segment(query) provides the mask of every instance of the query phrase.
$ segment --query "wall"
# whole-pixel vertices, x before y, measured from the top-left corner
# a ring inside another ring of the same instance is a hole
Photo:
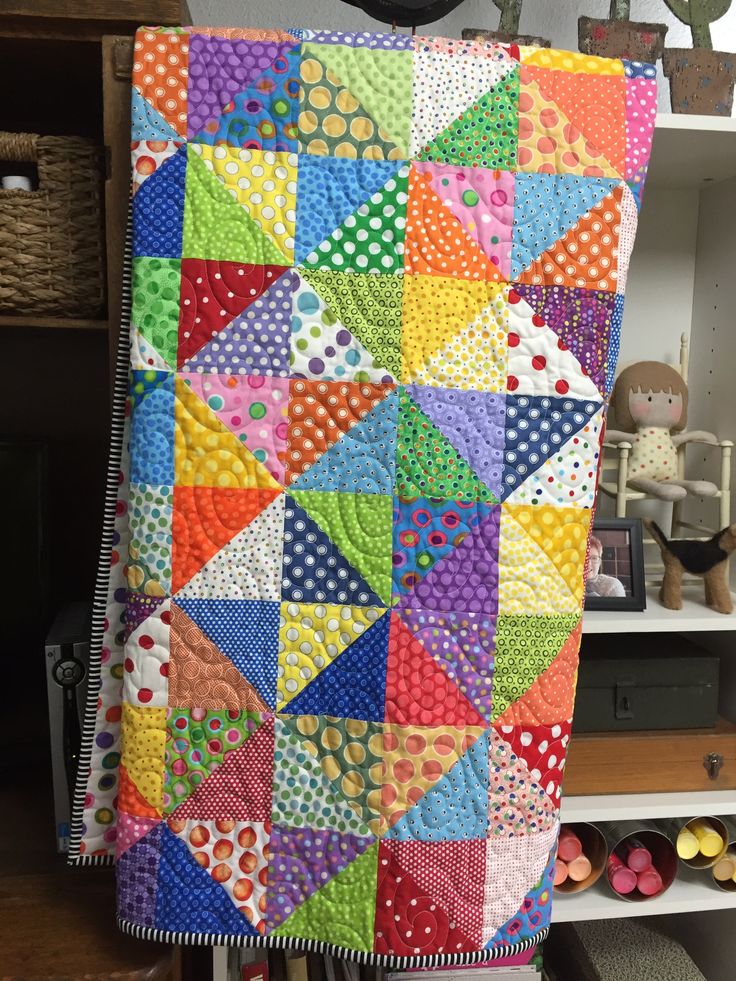
[[[341,30],[389,30],[360,10],[338,0],[237,0],[188,0],[194,24],[209,25],[272,27],[328,27]],[[577,50],[577,18],[582,13],[603,18],[608,12],[609,0],[580,0],[579,4],[565,0],[524,0],[520,30],[549,38],[556,47]],[[448,16],[418,30],[422,33],[458,37],[463,27],[496,28],[499,13],[490,0],[466,0]],[[671,46],[690,46],[689,30],[672,15],[663,0],[632,0],[632,19],[664,23],[670,26],[666,42]],[[714,49],[736,50],[736,3],[728,13],[712,27]],[[669,111],[668,84],[660,78],[660,111]]]
[[[639,360],[663,360],[675,364],[679,363],[681,334],[690,334],[695,268],[695,250],[698,222],[698,190],[648,187],[645,192],[636,242],[628,274],[619,366]]]
[[[736,441],[736,401],[734,397],[734,366],[736,362],[736,332],[734,328],[734,310],[736,306],[736,281],[734,277],[734,260],[736,256],[736,233],[732,218],[736,211],[736,178],[703,189],[700,200],[694,291],[689,424],[691,428],[700,428],[712,431],[722,438]],[[689,458],[693,472],[719,483],[719,454],[706,448],[693,446]],[[711,527],[716,523],[714,502],[693,500],[689,518]],[[732,577],[736,578],[736,562],[731,562]]]

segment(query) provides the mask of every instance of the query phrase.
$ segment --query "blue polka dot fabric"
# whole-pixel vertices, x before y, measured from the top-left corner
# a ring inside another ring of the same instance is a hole
[[[398,395],[395,391],[369,413],[302,475],[290,485],[295,490],[336,491],[354,493],[391,494],[396,466],[396,430],[398,410]]]
[[[506,424],[502,499],[506,498],[532,474],[538,469],[569,439],[585,425],[590,418],[599,408],[599,404],[580,400],[552,397],[506,395]]]
[[[130,476],[133,483],[161,485],[172,485],[174,481],[174,375],[157,372],[161,380],[133,407],[130,436],[131,466]]]
[[[268,706],[275,707],[276,689],[276,653],[278,648],[279,604],[275,602],[251,600],[221,600],[187,599],[178,597],[177,604],[236,666],[241,673],[256,689]]]
[[[295,253],[295,262],[300,263],[344,221],[347,217],[376,192],[399,170],[400,164],[389,161],[355,160],[341,158],[304,155],[300,157],[299,194],[297,205],[297,233]]]
[[[176,141],[181,138],[174,129],[161,116],[151,105],[148,101],[141,96],[134,87],[131,96],[131,117],[132,127],[131,136],[133,141]]]
[[[512,278],[516,278],[528,266],[567,232],[590,208],[613,190],[618,184],[614,180],[585,178],[572,175],[546,174],[516,174],[512,254]]]
[[[309,515],[291,497],[287,496],[285,514],[282,583],[282,598],[291,602],[322,603],[367,606],[382,606],[381,601],[359,573],[349,564],[336,546]]]
[[[321,715],[381,722],[384,716],[386,665],[390,619],[389,614],[385,614],[355,641],[306,688],[288,704],[289,713],[303,715]]]
[[[187,161],[186,148],[182,148],[163,162],[160,166],[140,187],[133,200],[134,252],[135,256],[166,257],[177,257],[181,255],[182,245],[182,229]]]
[[[617,295],[611,320],[609,343],[607,358],[606,381],[606,394],[610,395],[614,384],[616,367],[619,353],[624,301],[624,296]]]
[[[387,838],[400,841],[441,841],[472,840],[485,837],[488,829],[488,807],[489,751],[488,734],[484,732],[454,767],[421,798],[417,806],[413,808],[390,829]]]
[[[299,107],[299,57],[293,50],[280,54],[260,77],[257,84],[236,95],[224,108],[222,115],[209,123],[194,137],[194,142],[212,145],[225,144],[253,150],[295,152],[297,148],[297,119]]]
[[[164,827],[162,838],[158,880],[159,886],[156,897],[156,921],[162,928],[173,931],[183,930],[210,933],[226,932],[244,936],[257,936],[256,932],[245,917],[241,916],[227,895],[204,868],[193,862],[186,844]],[[196,911],[193,918],[188,906],[182,906],[181,899],[183,895],[188,895]]]

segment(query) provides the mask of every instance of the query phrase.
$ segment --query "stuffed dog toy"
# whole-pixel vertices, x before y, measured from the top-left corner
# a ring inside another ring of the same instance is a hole
[[[644,524],[660,547],[665,569],[664,577],[660,593],[660,600],[665,608],[675,610],[682,609],[681,581],[684,572],[703,578],[706,604],[719,613],[728,614],[733,613],[733,603],[727,576],[727,558],[736,548],[736,524],[732,524],[718,532],[706,542],[682,539],[669,540],[656,523],[650,519],[644,519]]]

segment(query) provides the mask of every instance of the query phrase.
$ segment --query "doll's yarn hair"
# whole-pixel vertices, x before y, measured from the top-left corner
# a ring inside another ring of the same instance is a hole
[[[611,398],[611,407],[615,416],[615,425],[620,429],[627,432],[635,432],[637,428],[629,408],[629,391],[648,393],[663,392],[682,396],[682,412],[678,425],[671,427],[676,431],[683,430],[687,424],[688,394],[687,385],[678,371],[665,363],[653,361],[643,361],[632,364],[622,371],[615,383]]]

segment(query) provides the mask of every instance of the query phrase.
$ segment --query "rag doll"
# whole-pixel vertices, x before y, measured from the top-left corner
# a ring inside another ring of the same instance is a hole
[[[654,521],[645,518],[644,523],[661,550],[665,571],[659,598],[665,608],[677,610],[682,608],[681,584],[683,571],[703,578],[706,604],[719,613],[730,614],[733,610],[733,603],[728,582],[728,557],[736,548],[736,524],[724,528],[707,541],[679,540],[669,540]]]
[[[627,367],[616,380],[611,399],[611,404],[619,430],[607,430],[606,440],[615,443],[628,440],[633,444],[630,453],[627,486],[664,501],[673,502],[684,499],[688,494],[701,497],[713,497],[718,491],[716,485],[708,481],[680,479],[677,466],[677,447],[692,440],[717,445],[717,439],[713,434],[701,431],[684,432],[687,421],[688,391],[685,382],[675,369],[663,363],[645,360]]]

